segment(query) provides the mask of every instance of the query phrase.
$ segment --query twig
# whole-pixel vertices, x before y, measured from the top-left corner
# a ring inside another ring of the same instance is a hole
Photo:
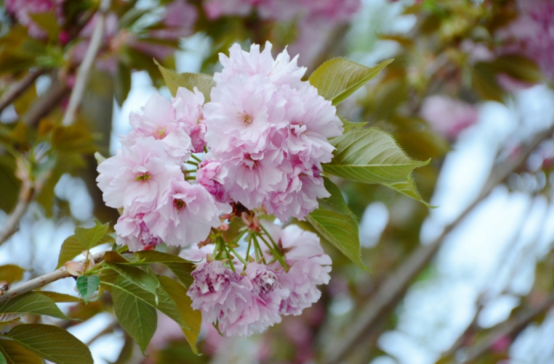
[[[5,224],[0,232],[0,245],[1,245],[14,234],[17,230],[19,223],[21,219],[25,213],[36,192],[35,184],[29,181],[27,182],[24,181],[22,187],[19,198],[18,202],[15,208],[10,214],[7,219]]]
[[[546,138],[550,137],[553,133],[553,128],[548,130],[538,133],[528,145],[523,148],[523,152],[514,160],[507,160],[500,163],[495,167],[477,199],[462,212],[457,219],[445,227],[443,232],[430,244],[417,248],[395,272],[385,280],[381,287],[379,287],[375,295],[361,311],[342,337],[338,338],[337,345],[331,346],[324,360],[324,364],[333,364],[338,363],[353,350],[357,344],[363,342],[362,338],[368,333],[380,318],[397,305],[404,295],[414,278],[426,267],[440,247],[445,237],[499,184],[505,180],[510,174],[524,163],[532,151]]]
[[[32,85],[35,80],[46,71],[43,69],[38,69],[29,72],[25,77],[18,82],[14,84],[4,93],[0,99],[0,112],[9,105],[23,93],[24,93],[27,88]]]
[[[76,81],[61,125],[67,126],[72,125],[74,121],[77,108],[79,105],[84,94],[90,71],[98,51],[101,45],[105,26],[106,15],[110,7],[110,0],[102,0],[97,15],[97,21],[88,47],[84,59],[77,72]]]
[[[55,108],[68,93],[70,89],[66,82],[59,79],[58,75],[52,75],[52,83],[47,92],[39,98],[25,114],[22,118],[26,123],[28,125],[36,127],[41,119],[50,113],[51,110]]]
[[[509,319],[501,324],[484,338],[480,343],[468,349],[467,354],[462,364],[472,362],[480,357],[490,350],[493,344],[503,337],[508,336],[514,336],[520,332],[525,328],[539,315],[546,312],[548,310],[553,306],[553,298],[547,300],[540,305],[527,311],[522,312],[511,319]]]
[[[34,290],[42,287],[48,284],[61,279],[71,277],[71,275],[64,266],[54,271],[41,276],[35,278],[23,283],[13,288],[6,290],[0,290],[0,303]],[[105,253],[104,251],[93,255],[95,262],[99,262],[102,261]]]
[[[103,336],[110,333],[117,327],[118,327],[118,323],[117,321],[113,321],[88,341],[85,344],[89,347],[97,340]]]

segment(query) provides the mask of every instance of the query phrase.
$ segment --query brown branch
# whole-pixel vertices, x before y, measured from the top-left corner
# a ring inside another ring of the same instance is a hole
[[[70,88],[65,81],[59,79],[58,75],[52,75],[52,83],[49,89],[42,97],[37,100],[22,118],[30,126],[36,127],[42,118],[49,114],[61,101],[69,92]]]
[[[71,275],[64,266],[54,271],[35,278],[21,284],[13,288],[10,288],[6,290],[0,290],[0,303],[14,298],[26,293],[45,286],[46,285],[55,281],[66,278],[71,277]],[[93,255],[93,258],[97,263],[103,260],[105,251]]]
[[[36,69],[38,70],[31,71],[24,77],[18,82],[14,84],[4,93],[0,99],[0,112],[18,98],[22,94],[24,93],[26,89],[32,85],[37,78],[46,71],[43,69]]]
[[[540,305],[517,315],[513,318],[509,319],[501,324],[476,345],[468,349],[466,357],[462,363],[469,363],[479,358],[490,350],[491,346],[504,336],[515,336],[523,330],[538,316],[548,311],[553,305],[553,299],[551,298],[545,301]]]
[[[62,121],[62,125],[67,126],[72,125],[75,119],[75,114],[84,94],[90,72],[96,56],[102,44],[106,18],[107,13],[110,7],[110,0],[102,0],[97,15],[97,19],[93,33],[83,61],[80,66],[77,72],[76,80],[64,117]]]
[[[331,347],[324,360],[324,364],[333,364],[341,362],[363,339],[372,329],[380,319],[396,306],[405,294],[412,282],[417,276],[430,262],[440,247],[446,236],[486,198],[495,187],[506,179],[510,174],[521,166],[542,141],[554,134],[552,129],[538,133],[523,150],[516,159],[506,160],[495,166],[488,180],[485,184],[478,198],[463,211],[456,220],[446,226],[440,236],[431,243],[417,248],[395,272],[387,278],[377,291],[375,295],[361,311],[349,327],[342,337],[338,338],[337,344]]]
[[[24,180],[18,201],[17,205],[7,218],[6,222],[3,227],[0,231],[0,246],[13,235],[17,230],[21,219],[27,210],[29,205],[36,193],[35,184],[30,182],[25,182]]]

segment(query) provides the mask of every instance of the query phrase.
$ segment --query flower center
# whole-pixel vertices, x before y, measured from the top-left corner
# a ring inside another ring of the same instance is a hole
[[[174,199],[173,203],[175,208],[180,211],[186,207],[187,206],[185,202],[182,200],[178,199]]]
[[[166,136],[166,132],[167,126],[158,126],[154,133],[153,134],[154,138],[158,140],[162,139]]]
[[[244,124],[249,125],[253,122],[253,120],[252,116],[251,116],[247,114],[243,114],[242,117],[242,121],[243,119]]]
[[[152,178],[150,174],[147,172],[140,174],[136,176],[135,180],[139,182],[145,182],[151,179]]]

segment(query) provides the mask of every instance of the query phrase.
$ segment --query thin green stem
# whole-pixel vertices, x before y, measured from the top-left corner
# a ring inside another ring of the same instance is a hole
[[[247,263],[233,248],[228,246],[230,252],[242,262],[245,266],[246,268]]]
[[[255,249],[258,249],[259,253],[261,258],[265,265],[266,264],[267,264],[263,253],[258,242],[258,240],[255,234],[252,235],[255,246]],[[258,259],[257,260],[258,262]]]
[[[192,161],[187,161],[186,164],[188,164],[192,165],[196,167],[198,167],[198,164],[200,163]]]
[[[200,163],[201,161],[202,163],[202,160],[193,154],[191,154],[191,158],[193,158],[195,160]]]
[[[285,270],[287,271],[289,268],[289,267],[284,259],[284,258],[270,243],[266,241],[262,235],[260,237],[262,240],[271,251],[275,258],[277,258],[280,263]]]

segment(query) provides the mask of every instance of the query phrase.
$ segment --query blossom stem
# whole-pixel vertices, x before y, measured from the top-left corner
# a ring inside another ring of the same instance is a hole
[[[191,154],[191,158],[192,158],[196,161],[200,163],[201,161],[202,163],[202,160],[193,154]]]
[[[258,249],[258,253],[260,254],[260,257],[264,264],[267,264],[263,253],[261,249],[257,239],[256,234],[252,234],[253,242],[254,240],[255,249]],[[257,261],[259,260],[257,257]]]
[[[264,224],[260,224],[260,226],[266,235],[267,235],[271,242],[274,246],[276,250],[281,251],[281,249],[277,243],[276,245],[276,243],[272,237],[268,232],[263,225]]]
[[[200,163],[192,161],[187,161],[186,164],[188,164],[198,167],[198,164]]]
[[[246,268],[247,263],[233,248],[228,246],[229,251],[242,262],[245,266]]]
[[[260,237],[262,240],[268,247],[271,251],[275,258],[277,258],[280,263],[285,270],[288,271],[289,267],[284,259],[284,258],[270,243],[266,241],[262,235],[260,235]]]

